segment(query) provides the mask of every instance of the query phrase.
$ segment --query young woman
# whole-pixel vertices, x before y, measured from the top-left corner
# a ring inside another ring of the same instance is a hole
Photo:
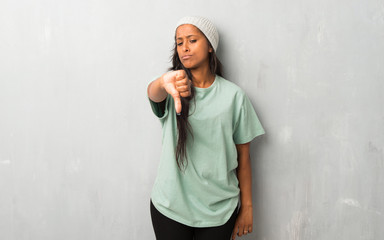
[[[162,150],[158,173],[151,195],[151,216],[156,238],[160,240],[217,240],[234,238],[252,232],[253,217],[251,183],[251,170],[249,148],[251,140],[265,132],[246,94],[235,84],[223,78],[221,64],[216,55],[219,39],[218,31],[208,19],[200,17],[184,17],[177,24],[175,35],[175,47],[170,71],[150,82],[147,89],[149,99],[153,112],[160,120],[163,129],[162,142]]]

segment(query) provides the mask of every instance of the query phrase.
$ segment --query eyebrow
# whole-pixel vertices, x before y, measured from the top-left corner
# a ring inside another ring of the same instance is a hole
[[[189,38],[193,36],[198,36],[196,35],[188,35],[187,38]],[[179,40],[183,39],[184,38],[180,37],[178,38],[176,39]]]

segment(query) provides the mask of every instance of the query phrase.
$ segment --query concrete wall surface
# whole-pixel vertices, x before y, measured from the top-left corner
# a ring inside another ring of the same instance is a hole
[[[0,0],[0,240],[92,240],[155,239],[149,212],[150,193],[156,174],[161,146],[161,125],[151,111],[146,92],[147,83],[154,77],[165,72],[169,66],[175,23],[185,15],[207,16],[215,23],[220,33],[219,56],[224,66],[226,78],[243,88],[251,100],[267,133],[251,143],[253,181],[254,231],[242,240],[380,240],[384,239],[384,18],[384,0],[296,0],[180,1],[80,0]]]

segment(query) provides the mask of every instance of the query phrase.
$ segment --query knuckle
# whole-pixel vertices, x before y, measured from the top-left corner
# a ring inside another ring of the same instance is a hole
[[[184,86],[181,86],[177,88],[179,92],[184,92],[186,90]]]

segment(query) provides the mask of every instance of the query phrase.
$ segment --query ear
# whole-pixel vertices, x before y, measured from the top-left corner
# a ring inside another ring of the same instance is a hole
[[[211,47],[209,47],[209,52],[212,53],[213,52],[213,48]]]

